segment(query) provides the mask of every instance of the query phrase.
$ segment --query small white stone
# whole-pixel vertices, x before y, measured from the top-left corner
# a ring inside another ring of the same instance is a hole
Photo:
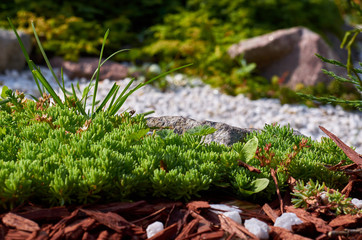
[[[244,224],[246,229],[261,239],[269,239],[269,235],[270,229],[268,225],[266,223],[259,220],[255,218],[250,218],[252,219],[247,220],[246,219]]]
[[[241,219],[240,215],[238,211],[231,211],[227,212],[224,212],[223,215],[230,218],[236,222],[236,223],[241,224]]]
[[[225,212],[230,212],[235,211],[240,213],[243,211],[241,210],[235,206],[231,206],[224,204],[210,204],[211,209],[214,209],[210,211],[212,211],[217,214],[221,214]]]
[[[157,233],[163,230],[164,228],[164,226],[162,222],[157,221],[153,223],[148,226],[146,230],[147,234],[147,238],[151,238],[153,236]]]
[[[354,204],[357,208],[362,209],[362,200],[355,198],[354,197],[351,201],[353,205]]]
[[[292,226],[295,225],[302,224],[303,222],[303,221],[299,219],[296,215],[297,214],[291,213],[284,213],[279,217],[277,218],[274,224],[274,226],[279,227],[281,227],[286,229],[290,231],[292,231]]]

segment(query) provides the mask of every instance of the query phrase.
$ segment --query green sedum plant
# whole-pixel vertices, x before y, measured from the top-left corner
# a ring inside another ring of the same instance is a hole
[[[108,34],[108,30],[104,38],[98,68],[94,74],[96,78],[94,85],[90,84],[82,94],[82,99],[78,98],[73,85],[70,93],[65,89],[63,78],[61,83],[55,78],[64,96],[64,101],[56,93],[24,50],[25,58],[43,97],[32,100],[26,99],[24,94],[3,87],[0,102],[0,203],[3,208],[12,208],[29,201],[46,205],[60,205],[106,201],[130,200],[145,196],[162,197],[187,200],[204,192],[220,188],[242,197],[258,196],[269,199],[275,193],[275,186],[271,184],[270,165],[264,165],[254,157],[257,149],[268,144],[275,154],[273,158],[273,164],[288,167],[278,174],[282,189],[288,175],[298,179],[318,179],[322,176],[328,186],[343,184],[348,178],[341,173],[328,171],[321,164],[335,164],[346,157],[332,141],[319,143],[308,139],[311,151],[298,148],[296,154],[292,153],[294,145],[305,144],[300,136],[295,136],[290,128],[267,125],[262,132],[250,134],[244,142],[235,143],[232,147],[212,143],[204,144],[204,136],[213,133],[215,129],[205,126],[201,126],[188,130],[184,135],[178,135],[169,129],[150,131],[144,118],[146,114],[117,113],[129,95],[145,84],[141,84],[127,92],[129,84],[117,98],[118,86],[114,85],[107,96],[100,104],[95,101],[97,90],[99,70],[103,62],[101,61],[105,41]],[[91,110],[85,112],[85,105],[92,87],[94,87]],[[33,25],[35,36],[49,69],[52,70]],[[259,170],[260,173],[250,171],[238,163],[243,162]],[[20,47],[25,48],[19,39]],[[106,107],[108,100],[112,102]]]

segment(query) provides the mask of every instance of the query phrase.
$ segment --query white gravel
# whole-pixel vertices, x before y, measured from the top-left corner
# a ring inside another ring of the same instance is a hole
[[[166,79],[173,85],[165,93],[151,86],[146,86],[135,92],[125,103],[122,110],[133,109],[138,113],[143,113],[153,110],[156,112],[149,116],[166,116],[177,115],[192,118],[198,120],[206,120],[222,122],[235,126],[245,128],[263,128],[265,124],[278,123],[282,125],[290,124],[291,127],[299,131],[303,134],[317,140],[326,135],[320,130],[318,126],[322,126],[333,133],[348,145],[356,147],[357,152],[362,153],[362,112],[352,112],[344,111],[341,107],[323,106],[319,108],[311,108],[301,105],[281,105],[278,99],[270,99],[250,100],[243,95],[239,95],[235,97],[225,95],[216,90],[204,85],[198,79],[186,79],[180,73]],[[33,94],[37,94],[37,89],[35,84],[29,71],[18,72],[14,71],[8,71],[5,75],[0,75],[0,82],[12,89],[18,89]],[[105,80],[99,83],[97,99],[103,99],[115,81]],[[121,87],[121,91],[126,85],[130,79],[116,81]],[[42,71],[46,78],[51,79],[51,73],[43,67]],[[88,85],[85,79],[80,80],[81,89]],[[65,76],[66,85],[69,87],[71,81]],[[57,86],[54,82],[53,87]]]

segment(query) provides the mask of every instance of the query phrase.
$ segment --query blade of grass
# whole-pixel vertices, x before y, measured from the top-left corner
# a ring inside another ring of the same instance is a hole
[[[109,28],[105,33],[103,41],[99,58],[98,66],[97,71],[95,84],[94,89],[92,105],[92,114],[93,116],[95,104],[97,91],[99,79],[100,69],[101,62],[102,60],[103,52],[106,40],[109,34]]]
[[[104,99],[100,105],[96,110],[95,113],[97,113],[106,105],[110,98],[116,94],[119,88],[115,82],[105,98]]]
[[[53,76],[59,87],[61,87],[60,83],[50,63],[44,50],[37,34],[35,28],[33,21],[31,23],[35,38],[37,42],[39,48],[46,63],[48,68],[51,72]]]
[[[135,80],[135,78],[131,79],[130,81],[123,90],[120,95],[113,104],[113,101],[114,99],[112,99],[111,105],[108,109],[108,112],[114,112],[114,108],[118,105],[118,103],[121,99],[125,93],[130,87]],[[115,94],[114,97],[115,98]]]
[[[108,109],[112,108],[113,106],[113,104],[116,98],[116,96],[120,88],[120,87],[118,84],[117,87],[116,91],[113,96],[110,104],[109,105]]]
[[[43,75],[41,74],[40,70],[35,69],[32,71],[39,80],[41,83],[49,93],[57,104],[64,108],[65,107],[61,100],[50,85]]]
[[[129,96],[139,89],[140,88],[162,77],[166,76],[166,75],[181,69],[184,68],[188,67],[192,65],[192,63],[191,63],[171,70],[161,74],[147,81],[148,82],[138,84],[136,87],[131,90],[126,94],[124,96],[120,96],[117,100],[115,105],[110,112],[111,115],[113,115],[117,113]]]
[[[86,112],[85,111],[85,110],[81,104],[76,94],[76,92],[73,84],[72,82],[71,86],[73,94],[73,96],[75,99],[75,103],[77,108],[80,113],[87,117],[88,117]]]
[[[105,63],[111,58],[117,54],[123,52],[123,51],[127,51],[130,49],[121,49],[123,50],[119,50],[115,52],[105,59],[100,65],[101,66],[97,68],[94,72],[91,78],[89,84],[89,88],[88,86],[89,90],[87,92],[83,92],[86,94],[82,94],[86,96],[85,99],[85,101],[88,99],[88,94],[91,87],[91,85],[95,76],[98,72],[98,69],[103,66],[104,62]],[[86,101],[85,103],[84,101],[84,106],[86,106]]]
[[[43,95],[43,92],[39,84],[38,80],[35,75],[34,75],[32,71],[33,69],[32,64],[32,60],[30,60],[30,58],[20,37],[10,18],[9,17],[7,18],[10,25],[15,34],[19,44],[23,53],[29,68],[32,73],[33,77],[35,81],[41,96]]]

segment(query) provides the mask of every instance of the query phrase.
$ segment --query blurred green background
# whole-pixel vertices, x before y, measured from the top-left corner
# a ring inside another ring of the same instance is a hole
[[[230,59],[226,51],[231,45],[245,39],[283,28],[298,26],[304,26],[318,33],[323,37],[328,33],[332,33],[341,39],[344,34],[342,27],[345,21],[351,24],[361,23],[361,16],[353,9],[353,5],[361,5],[360,0],[252,0],[136,0],[129,1],[119,0],[55,0],[51,1],[45,0],[30,1],[26,0],[2,0],[0,4],[0,28],[9,28],[7,17],[11,18],[17,28],[32,33],[30,22],[34,21],[36,29],[49,56],[61,56],[68,60],[76,60],[81,56],[98,56],[104,33],[109,27],[110,33],[105,51],[106,56],[117,50],[131,47],[131,51],[117,55],[114,60],[135,62],[157,62],[164,71],[189,63],[195,63],[192,67],[185,69],[183,73],[200,76],[207,83],[231,95],[242,93],[253,99],[263,97],[277,97],[283,102],[302,102],[292,90],[279,86],[276,80],[260,78],[251,63],[246,63],[240,59]],[[338,82],[330,86],[305,87],[302,91],[309,94],[322,95],[332,90],[339,97],[354,99],[360,95],[352,93]],[[34,47],[33,58],[38,60],[39,53]]]

